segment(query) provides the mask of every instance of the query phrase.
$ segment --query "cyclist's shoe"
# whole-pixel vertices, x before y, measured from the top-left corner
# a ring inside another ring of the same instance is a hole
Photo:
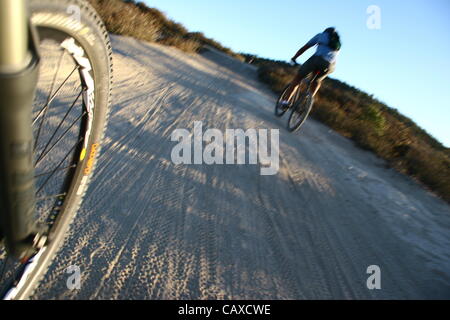
[[[279,102],[281,103],[279,104],[281,109],[285,110],[289,108],[289,101],[283,100]]]

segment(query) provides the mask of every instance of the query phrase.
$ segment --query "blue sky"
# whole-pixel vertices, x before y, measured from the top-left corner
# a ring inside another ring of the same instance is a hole
[[[157,8],[166,13],[169,18],[181,23],[190,31],[199,31],[237,52],[251,53],[272,59],[289,60],[299,48],[313,36],[329,26],[335,26],[341,34],[343,45],[336,70],[331,76],[363,90],[409,117],[448,147],[450,147],[450,0],[310,0],[229,0],[225,1],[213,0],[146,0],[147,6]],[[367,24],[368,17],[367,8],[371,5],[376,5],[381,11],[381,29],[368,29]],[[310,50],[297,60],[302,63],[314,52]]]

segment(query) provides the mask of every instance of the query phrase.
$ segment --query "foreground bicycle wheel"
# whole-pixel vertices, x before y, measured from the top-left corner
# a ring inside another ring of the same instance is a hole
[[[45,235],[40,249],[32,256],[23,261],[16,261],[7,255],[4,246],[0,247],[0,288],[3,299],[26,299],[31,296],[62,244],[65,236],[86,192],[98,156],[108,114],[112,73],[111,68],[112,54],[107,32],[94,10],[82,0],[30,0],[31,19],[39,37],[40,72],[35,101],[33,107],[33,117],[35,177],[37,203],[35,216]]]
[[[312,108],[313,104],[313,97],[309,94],[303,94],[295,103],[293,107],[288,121],[287,128],[290,132],[298,131],[303,124],[307,118]]]

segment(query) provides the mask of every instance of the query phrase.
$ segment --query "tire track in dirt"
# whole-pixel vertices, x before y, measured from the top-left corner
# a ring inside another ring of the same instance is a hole
[[[212,50],[201,55],[188,55],[175,49],[141,42],[125,37],[112,36],[118,81],[113,93],[113,110],[102,155],[91,186],[61,253],[51,267],[44,284],[36,293],[36,298],[80,299],[347,299],[449,297],[448,284],[450,265],[449,239],[450,213],[448,206],[408,180],[383,168],[379,159],[354,147],[349,141],[310,119],[298,135],[289,134],[284,128],[286,120],[273,117],[274,95],[257,81],[256,71],[242,63],[224,58]],[[266,128],[280,129],[280,170],[276,176],[260,176],[259,165],[174,165],[169,157],[175,142],[169,141],[172,131],[181,127],[192,131],[194,121],[202,120],[204,128],[231,129]],[[372,291],[366,289],[366,267],[377,263],[382,269],[382,290]],[[80,290],[70,291],[66,287],[68,265],[80,265],[83,282]]]

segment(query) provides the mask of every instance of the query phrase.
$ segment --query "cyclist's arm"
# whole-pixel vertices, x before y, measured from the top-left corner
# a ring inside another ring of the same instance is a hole
[[[292,59],[294,61],[301,55],[306,51],[317,44],[319,40],[319,35],[321,34],[319,34],[315,36],[309,41],[301,48],[298,51],[294,56]]]
[[[293,60],[295,60],[306,51],[310,48],[314,46],[315,45],[311,45],[307,44],[305,45],[301,48],[298,51],[294,56],[292,59]]]

